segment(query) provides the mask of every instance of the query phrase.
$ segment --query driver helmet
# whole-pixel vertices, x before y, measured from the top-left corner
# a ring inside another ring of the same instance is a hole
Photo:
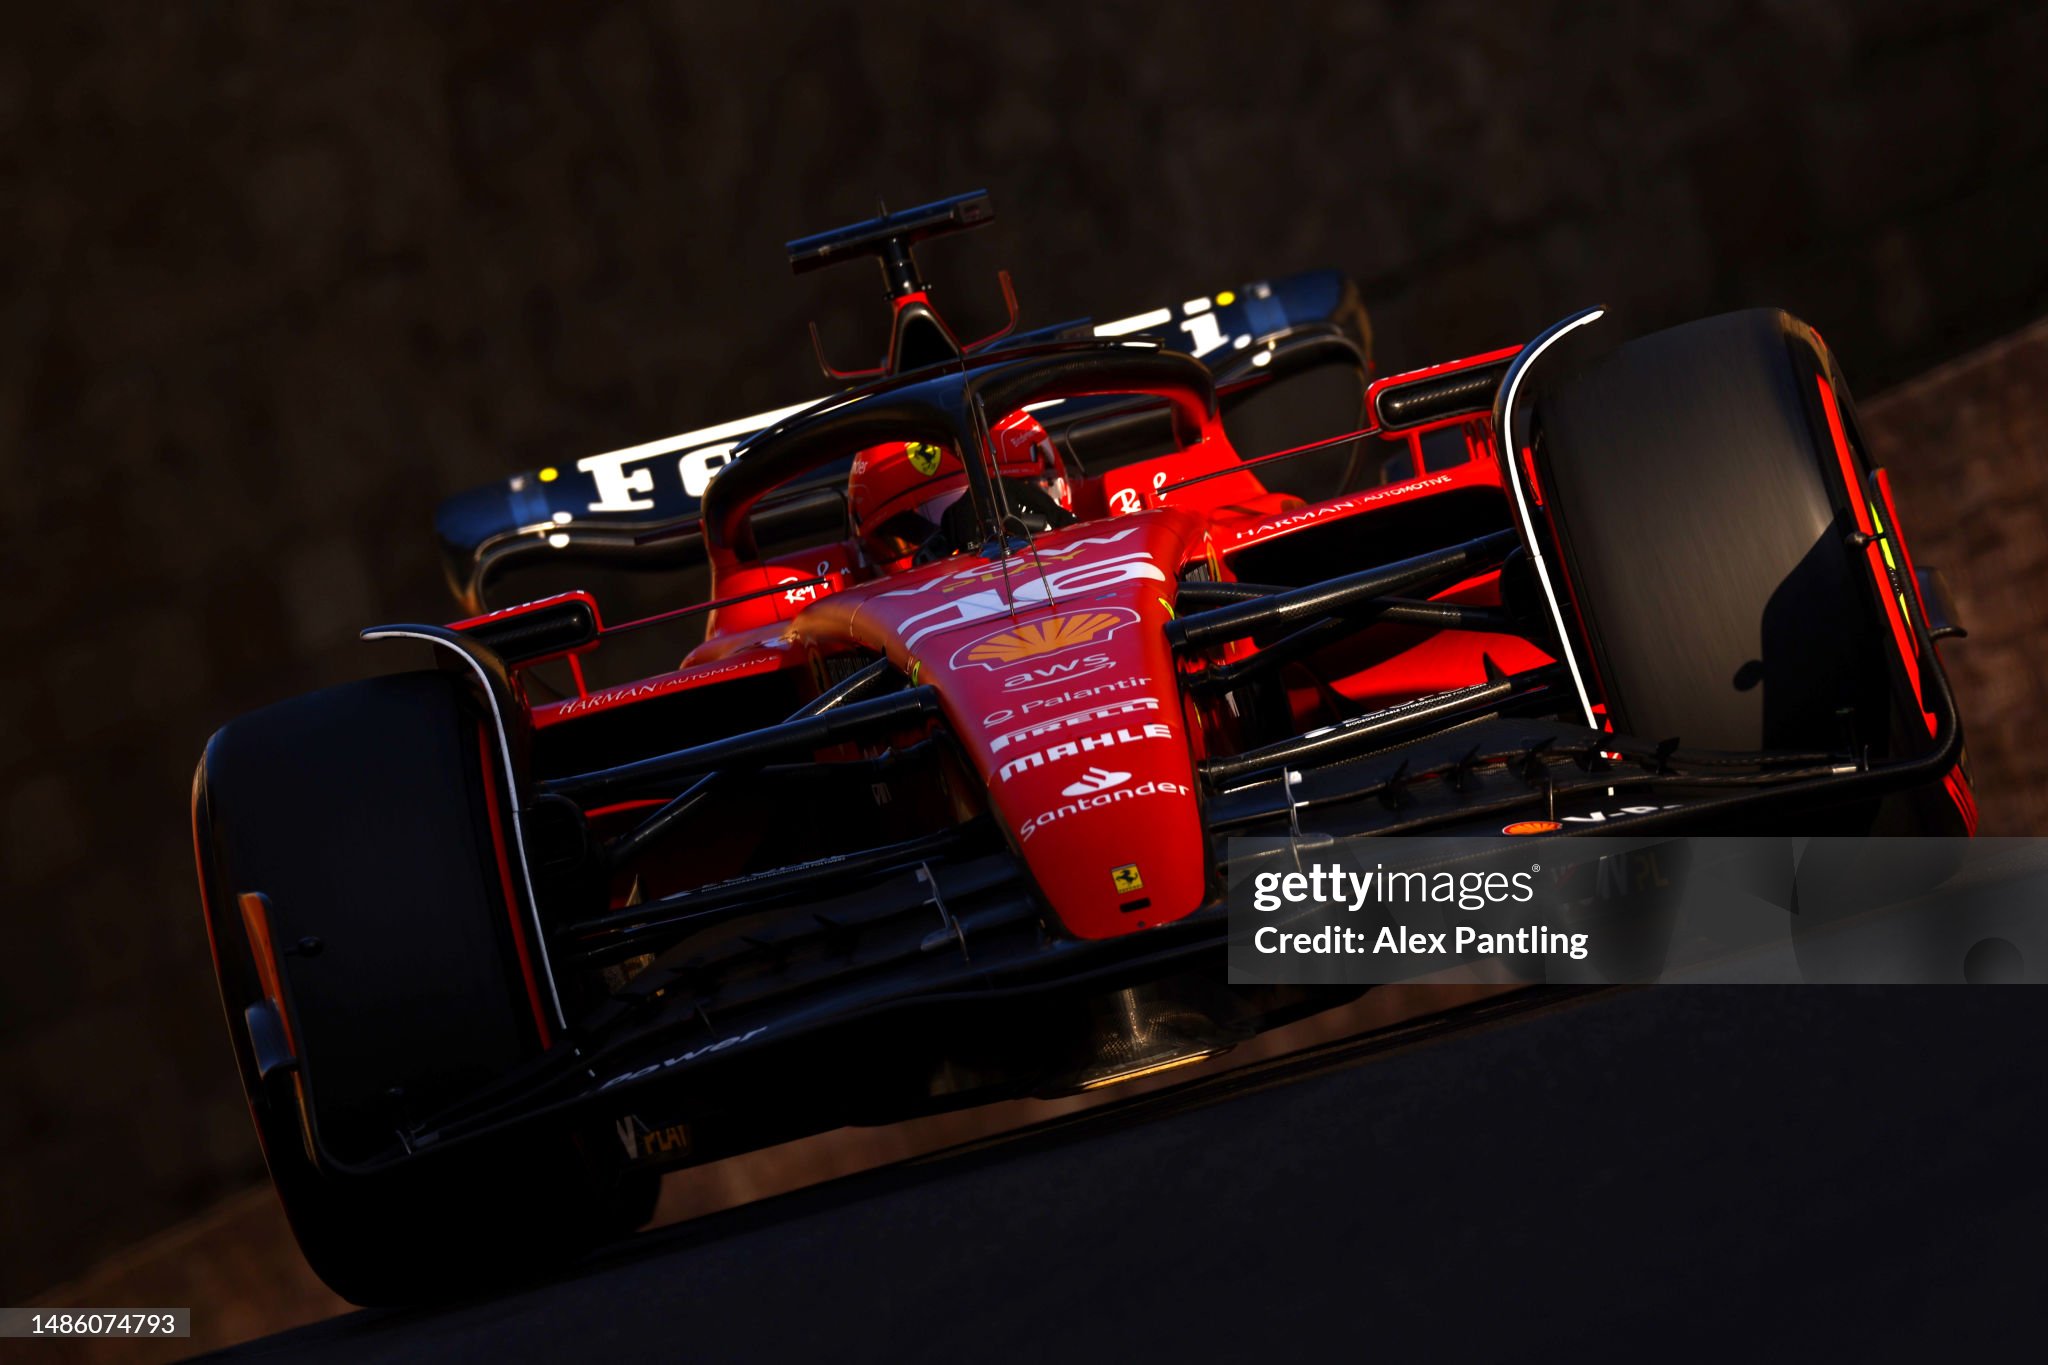
[[[938,535],[947,512],[966,495],[969,485],[967,470],[954,448],[916,441],[886,443],[861,450],[854,461],[848,488],[849,509],[859,543],[870,564],[892,564],[917,553]],[[1072,497],[1063,462],[1045,428],[1029,414],[1018,411],[991,431],[998,472],[1015,502],[1020,495],[1049,499],[1065,512],[1071,512]]]

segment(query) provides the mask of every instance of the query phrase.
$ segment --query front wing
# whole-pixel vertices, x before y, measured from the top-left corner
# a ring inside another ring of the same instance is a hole
[[[413,1123],[371,1167],[397,1163],[539,1122],[656,1135],[671,1129],[641,1116],[669,1112],[687,1093],[694,1121],[688,1146],[626,1141],[626,1151],[675,1162],[696,1163],[862,1117],[861,1076],[848,1055],[886,1056],[891,1029],[945,1027],[964,1012],[993,1012],[1053,994],[1108,990],[1195,972],[1221,982],[1230,929],[1221,896],[1224,840],[1237,835],[1287,835],[1311,846],[1334,838],[1378,834],[1496,834],[1518,822],[1536,843],[1588,833],[1711,832],[1765,815],[1830,808],[1940,781],[1957,763],[1962,735],[1949,683],[1938,664],[1929,670],[1928,708],[1938,724],[1930,748],[1911,758],[1876,765],[1833,755],[1690,753],[1670,742],[1599,732],[1532,713],[1557,707],[1563,681],[1555,668],[1503,677],[1203,765],[1214,900],[1187,918],[1122,939],[1084,942],[1052,934],[1023,864],[983,821],[912,843],[748,876],[603,917],[576,944],[587,962],[615,960],[665,942],[647,967],[541,1056],[458,1105]],[[829,1072],[844,1082],[828,1118],[819,1118],[816,1078]],[[701,948],[690,931],[741,920],[748,929]],[[311,1141],[325,1162],[361,1170],[321,1149],[313,1103],[307,1104]],[[1914,620],[1925,658],[1936,659],[1925,621]],[[1313,1000],[1291,1001],[1294,1016],[1322,1007]]]

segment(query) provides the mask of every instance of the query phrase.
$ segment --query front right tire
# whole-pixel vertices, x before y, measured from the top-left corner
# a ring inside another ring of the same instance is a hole
[[[491,805],[505,795],[483,766],[498,759],[494,736],[468,683],[455,673],[426,672],[373,678],[287,701],[231,722],[209,742],[194,783],[195,845],[224,1009],[264,1156],[298,1241],[313,1269],[341,1296],[363,1305],[421,1302],[554,1267],[647,1218],[655,1178],[582,1153],[571,1135],[553,1132],[486,1140],[370,1170],[395,1149],[399,1129],[541,1052],[540,1028],[513,939],[517,903],[501,872]],[[259,1077],[243,1011],[266,995],[238,900],[244,892],[262,892],[295,1037],[299,1073]]]

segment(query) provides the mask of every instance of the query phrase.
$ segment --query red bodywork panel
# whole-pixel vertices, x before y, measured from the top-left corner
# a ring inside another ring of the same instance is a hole
[[[534,706],[532,715],[536,728],[544,728],[583,716],[739,678],[777,671],[791,662],[783,655],[759,649],[729,658],[684,667],[670,673],[594,691],[585,696]]]
[[[531,708],[540,730],[695,690],[712,706],[719,685],[794,672],[805,696],[822,688],[828,661],[869,652],[885,655],[916,684],[932,686],[967,767],[984,787],[968,803],[985,801],[1065,932],[1090,940],[1123,935],[1185,917],[1212,898],[1194,762],[1213,747],[1204,726],[1225,721],[1184,702],[1166,632],[1185,575],[1234,580],[1233,559],[1344,525],[1355,527],[1357,564],[1385,558],[1374,535],[1436,498],[1500,496],[1506,525],[1506,491],[1490,418],[1467,413],[1394,431],[1362,430],[1357,439],[1380,442],[1416,476],[1308,503],[1269,490],[1211,417],[1181,451],[1076,482],[1073,504],[1095,518],[1046,534],[1003,560],[967,553],[919,567],[864,564],[851,541],[751,561],[713,547],[714,596],[706,638],[675,671],[608,688],[581,695]],[[1387,624],[1361,632],[1317,657],[1328,688],[1288,686],[1298,721],[1324,724],[1333,700],[1368,711],[1482,681],[1493,667],[1513,673],[1553,662],[1521,636]],[[1499,573],[1489,571],[1442,590],[1436,600],[1479,606],[1499,605]],[[1513,348],[1374,382],[1366,401],[1388,386],[1500,361]],[[1974,815],[1960,770],[1948,784],[1959,807]],[[1868,553],[1882,588],[1886,569],[1874,544]],[[1858,497],[1855,514],[1866,532],[1872,510]],[[627,815],[648,803],[635,802],[595,814]]]
[[[1201,548],[1203,522],[1187,513],[1155,512],[1040,536],[1032,548],[1007,560],[958,559],[830,597],[805,610],[794,624],[799,637],[821,650],[847,638],[885,654],[916,682],[937,688],[950,727],[986,779],[989,802],[1066,928],[1081,938],[1103,938],[1181,917],[1204,903],[1202,840],[1189,741],[1166,635],[1180,566]]]
[[[962,555],[918,568],[863,566],[850,542],[747,562],[714,553],[714,598],[707,639],[671,672],[532,707],[534,725],[546,729],[682,693],[815,665],[856,648],[885,655],[914,681],[937,690],[948,729],[985,788],[985,800],[1065,931],[1081,938],[1109,938],[1180,919],[1211,899],[1194,761],[1209,748],[1200,711],[1184,706],[1166,633],[1184,572],[1230,579],[1230,556],[1335,522],[1360,522],[1359,561],[1370,563],[1372,515],[1452,492],[1502,489],[1489,440],[1467,443],[1465,462],[1403,482],[1360,489],[1314,504],[1268,490],[1212,417],[1185,449],[1081,482],[1075,506],[1101,509],[1101,517],[1046,534],[1005,560]],[[1335,690],[1363,707],[1376,707],[1482,680],[1487,657],[1506,669],[1534,667],[1548,658],[1517,637],[1387,626],[1358,637],[1369,645]],[[1489,572],[1443,592],[1442,600],[1481,605],[1498,603],[1497,576]],[[1486,422],[1467,416],[1380,438],[1420,455],[1419,436],[1442,427]],[[1323,700],[1304,693],[1297,709],[1310,716]]]

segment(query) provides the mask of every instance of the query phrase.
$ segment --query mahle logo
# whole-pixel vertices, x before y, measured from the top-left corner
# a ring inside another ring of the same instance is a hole
[[[1151,740],[1168,740],[1174,738],[1170,725],[1156,722],[1122,727],[1054,744],[1042,751],[1020,755],[1003,764],[998,770],[998,780],[1006,782],[1023,773],[1053,763],[1121,745]],[[1113,774],[1117,783],[1127,779],[1130,774]],[[1091,776],[1106,772],[1101,769],[1090,769]],[[1105,790],[1107,786],[1087,789]]]

